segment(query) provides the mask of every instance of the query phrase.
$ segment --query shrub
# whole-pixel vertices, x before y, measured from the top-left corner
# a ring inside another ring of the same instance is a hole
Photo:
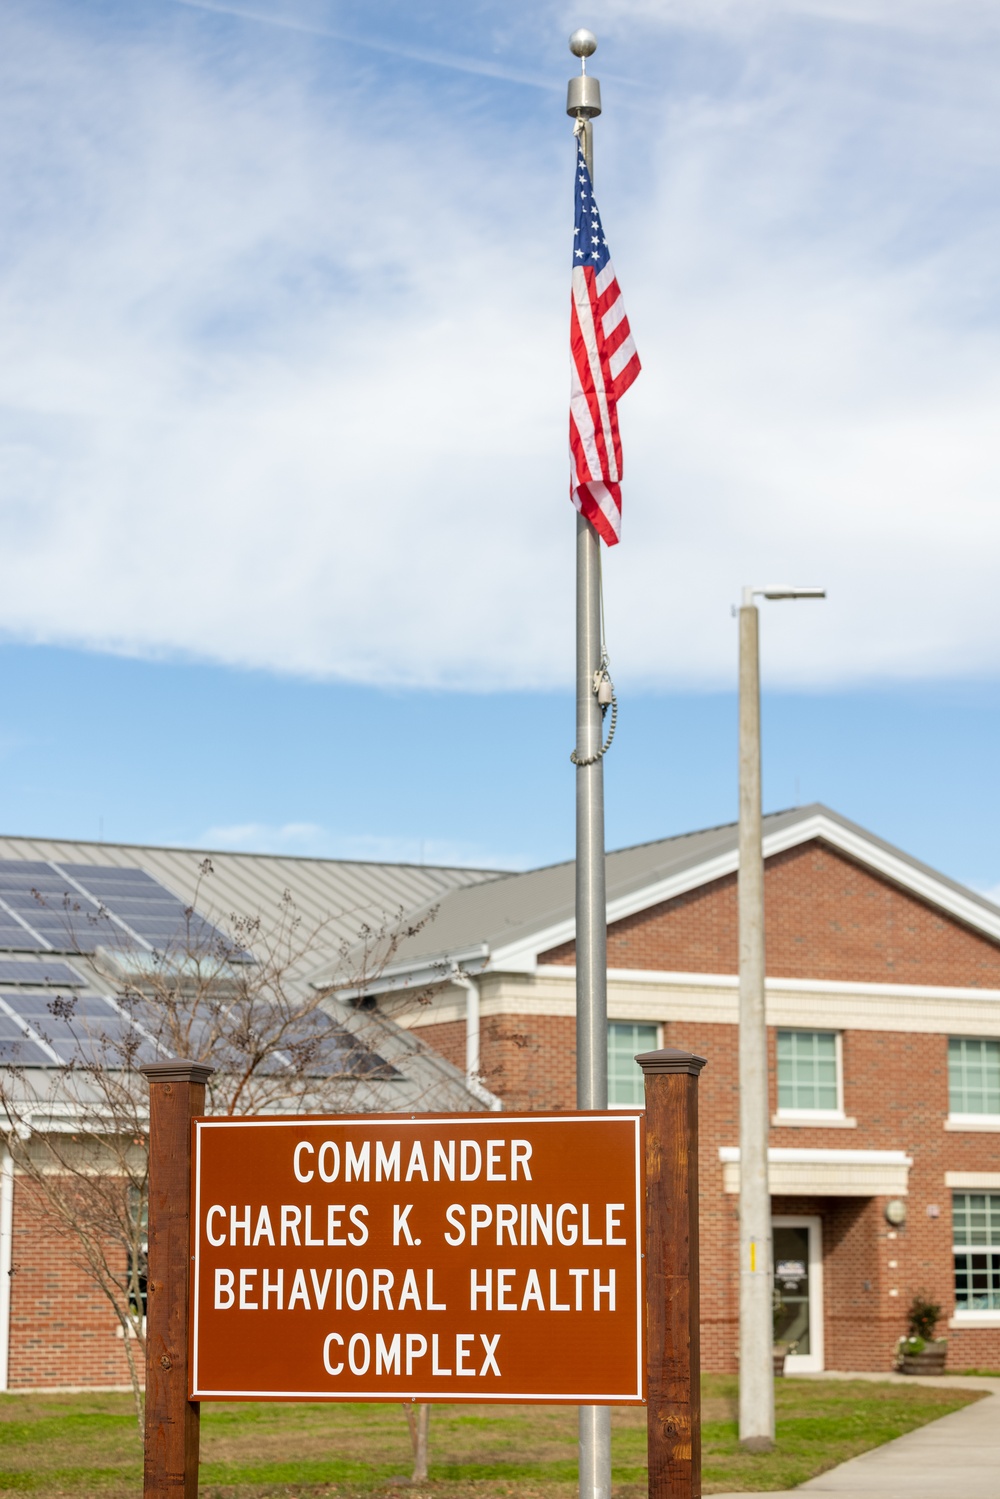
[[[914,1295],[909,1308],[907,1325],[908,1339],[913,1341],[919,1339],[928,1342],[934,1340],[936,1326],[942,1314],[941,1305],[932,1301],[927,1293],[918,1291]]]

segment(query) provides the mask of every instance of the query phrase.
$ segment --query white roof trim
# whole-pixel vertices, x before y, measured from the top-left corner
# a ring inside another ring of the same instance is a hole
[[[805,821],[776,832],[763,840],[765,857],[814,838],[821,838],[863,864],[876,870],[890,880],[992,937],[1000,939],[1000,911],[993,912],[974,899],[928,872],[914,867],[912,863],[821,814],[817,814]]]
[[[474,947],[428,957],[424,956],[411,962],[388,967],[373,977],[370,982],[357,986],[335,988],[332,996],[344,1002],[367,994],[383,994],[411,990],[420,990],[449,983],[456,968],[473,978],[487,967],[488,951],[486,944],[480,944]],[[313,979],[312,988],[321,989],[329,986]]]

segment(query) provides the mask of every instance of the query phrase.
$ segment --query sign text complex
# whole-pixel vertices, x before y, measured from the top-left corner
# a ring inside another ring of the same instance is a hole
[[[360,1399],[635,1403],[643,1401],[643,1115],[636,1110],[604,1113],[298,1117],[194,1120],[192,1225],[191,1399]]]

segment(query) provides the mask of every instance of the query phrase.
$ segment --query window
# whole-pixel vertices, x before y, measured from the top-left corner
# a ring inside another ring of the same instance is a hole
[[[1000,1116],[1000,1041],[963,1038],[950,1038],[948,1044],[949,1094],[949,1110],[951,1115],[974,1116]]]
[[[955,1192],[953,1196],[953,1222],[956,1312],[1000,1311],[1000,1193]]]
[[[839,1036],[834,1032],[780,1031],[777,1038],[778,1073],[778,1108],[780,1113],[823,1113],[838,1115],[842,1112],[840,1087]]]
[[[642,1072],[633,1059],[637,1054],[658,1048],[658,1025],[612,1022],[608,1026],[608,1105],[642,1106],[644,1102],[644,1086]]]

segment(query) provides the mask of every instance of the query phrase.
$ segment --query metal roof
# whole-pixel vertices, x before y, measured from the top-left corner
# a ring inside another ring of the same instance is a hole
[[[329,923],[324,932],[332,953],[342,941],[354,942],[361,923],[392,917],[396,911],[432,905],[442,894],[463,886],[504,878],[504,872],[452,867],[381,863],[124,844],[21,837],[0,837],[0,860],[52,860],[65,864],[144,868],[187,904],[197,903],[198,912],[223,925],[232,913],[242,918],[275,915],[285,892],[289,891],[305,924]],[[210,861],[212,873],[204,877],[200,872],[206,860]]]
[[[264,934],[277,921],[285,892],[290,893],[306,934],[322,926],[319,937],[287,975],[293,988],[307,994],[306,977],[321,963],[329,971],[337,967],[340,945],[354,943],[364,922],[377,928],[384,919],[391,930],[399,911],[428,906],[455,888],[503,878],[502,872],[452,867],[378,863],[23,837],[0,837],[0,861],[52,862],[61,866],[141,868],[224,930],[231,926],[230,916],[246,920],[260,916]],[[353,1109],[476,1110],[491,1106],[491,1094],[468,1086],[462,1072],[386,1017],[343,1010],[324,1000],[333,1027],[350,1032],[394,1070],[389,1079],[374,1075],[348,1081],[343,1085],[344,1105]],[[121,989],[106,955],[92,957],[73,949],[68,928],[65,950],[72,963],[54,962],[50,955],[5,956],[0,964],[4,984],[18,986],[19,1003],[37,999],[41,1015],[60,987],[111,998]],[[67,1105],[65,1090],[51,1068],[28,1064],[20,1073],[31,1113],[54,1120]],[[202,873],[207,859],[212,872]]]

